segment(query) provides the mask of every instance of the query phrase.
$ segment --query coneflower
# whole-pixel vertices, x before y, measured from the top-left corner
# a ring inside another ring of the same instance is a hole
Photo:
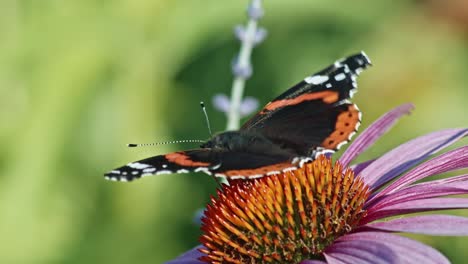
[[[378,263],[450,263],[443,255],[433,248],[411,239],[392,234],[394,232],[403,232],[435,235],[468,236],[468,218],[439,214],[409,216],[405,214],[438,210],[468,208],[468,198],[446,197],[451,195],[468,194],[468,175],[461,175],[439,180],[418,183],[421,179],[442,173],[468,167],[468,145],[426,160],[430,157],[468,134],[468,129],[449,129],[430,133],[400,145],[377,159],[350,166],[350,162],[370,146],[393,125],[396,120],[413,108],[408,103],[390,111],[367,128],[350,146],[338,161],[334,162],[328,157],[322,156],[296,170],[252,180],[237,180],[223,186],[207,208],[202,223],[203,234],[201,238],[202,245],[186,253],[170,263]],[[394,216],[401,216],[387,221],[381,220]]]

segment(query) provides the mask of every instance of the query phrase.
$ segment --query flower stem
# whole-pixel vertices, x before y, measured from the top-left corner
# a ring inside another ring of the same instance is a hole
[[[226,130],[235,130],[239,129],[240,117],[240,107],[244,91],[246,80],[251,76],[251,55],[253,48],[255,45],[255,39],[257,32],[257,21],[261,16],[256,12],[252,12],[252,10],[261,10],[261,0],[252,0],[249,10],[249,20],[246,28],[245,33],[241,39],[241,46],[239,55],[237,61],[235,61],[233,68],[233,72],[235,76],[231,92],[230,107],[227,118],[228,120]]]

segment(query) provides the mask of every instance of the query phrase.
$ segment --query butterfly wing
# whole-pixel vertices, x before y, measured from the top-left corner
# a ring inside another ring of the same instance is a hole
[[[298,160],[288,153],[277,152],[273,151],[269,153],[261,153],[238,151],[225,151],[218,154],[222,164],[217,169],[213,171],[215,176],[221,177],[225,177],[229,179],[251,179],[279,173],[289,170],[295,169],[298,167],[302,160]]]
[[[360,123],[360,113],[356,105],[352,104],[348,101],[357,89],[356,78],[361,71],[370,65],[370,60],[362,51],[361,53],[339,60],[332,65],[313,75],[306,78],[267,104],[263,109],[244,124],[241,130],[259,133],[266,137],[276,144],[286,149],[290,149],[301,156],[312,156],[325,150],[334,151],[346,143],[355,132]]]
[[[200,171],[217,176],[225,176],[232,179],[241,178],[253,178],[277,173],[295,168],[308,159],[297,156],[310,156],[327,150],[331,151],[338,148],[348,140],[353,134],[360,122],[360,113],[356,106],[347,102],[357,88],[355,80],[358,74],[371,63],[364,53],[360,53],[336,62],[332,65],[312,76],[308,77],[275,99],[264,107],[262,111],[246,122],[238,133],[254,135],[259,134],[270,140],[257,146],[248,144],[249,149],[207,148],[176,152],[152,157],[131,163],[106,173],[105,177],[111,180],[130,181],[145,176],[169,173],[183,173]]]
[[[109,180],[120,181],[131,181],[146,176],[175,173],[202,172],[220,177],[225,177],[234,179],[239,178],[253,178],[278,173],[289,169],[293,169],[297,167],[291,155],[285,152],[259,153],[255,153],[240,151],[233,151],[206,149],[196,149],[194,150],[174,152],[169,154],[156,156],[130,163],[106,173],[105,178]]]
[[[209,174],[211,170],[215,169],[220,166],[220,162],[217,158],[217,155],[208,149],[196,149],[192,150],[175,152],[164,155],[155,156],[138,161],[129,163],[128,164],[113,170],[105,174],[105,178],[109,180],[122,181],[131,181],[146,176],[175,173],[185,173],[202,171]]]

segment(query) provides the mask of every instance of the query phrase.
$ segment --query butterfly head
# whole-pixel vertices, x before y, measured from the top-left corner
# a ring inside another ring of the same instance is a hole
[[[207,148],[223,150],[232,150],[237,148],[241,145],[245,144],[244,142],[244,138],[242,137],[238,131],[229,131],[221,133],[215,135],[206,142],[199,147],[203,148]]]

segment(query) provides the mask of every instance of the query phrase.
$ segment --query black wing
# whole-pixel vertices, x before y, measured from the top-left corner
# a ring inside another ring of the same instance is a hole
[[[175,152],[164,155],[155,156],[138,161],[129,163],[128,164],[113,170],[105,174],[105,178],[109,180],[122,181],[131,181],[146,176],[157,175],[162,174],[181,173],[196,172],[201,171],[210,174],[212,170],[220,166],[220,162],[210,149],[197,149],[193,150]]]
[[[176,173],[203,172],[220,177],[225,177],[234,179],[239,178],[253,178],[278,173],[285,170],[297,168],[301,160],[296,160],[288,153],[275,152],[262,154],[249,152],[220,150],[215,151],[211,149],[194,149],[196,150],[181,151],[152,157],[124,165],[105,174],[105,178],[109,180],[120,181],[131,181],[146,176]]]
[[[220,165],[217,169],[213,170],[214,175],[228,178],[229,179],[250,179],[275,174],[289,170],[295,169],[307,160],[297,158],[289,153],[284,152],[284,153],[274,151],[267,153],[261,153],[237,151],[224,151],[217,154],[221,162]]]
[[[357,129],[360,123],[360,113],[357,107],[348,101],[356,91],[357,87],[356,79],[359,73],[370,65],[370,61],[364,52],[339,60],[332,65],[313,75],[306,78],[267,104],[263,109],[244,124],[241,130],[259,133],[284,148],[289,149],[302,156],[309,156],[325,150],[334,151],[347,142]]]

